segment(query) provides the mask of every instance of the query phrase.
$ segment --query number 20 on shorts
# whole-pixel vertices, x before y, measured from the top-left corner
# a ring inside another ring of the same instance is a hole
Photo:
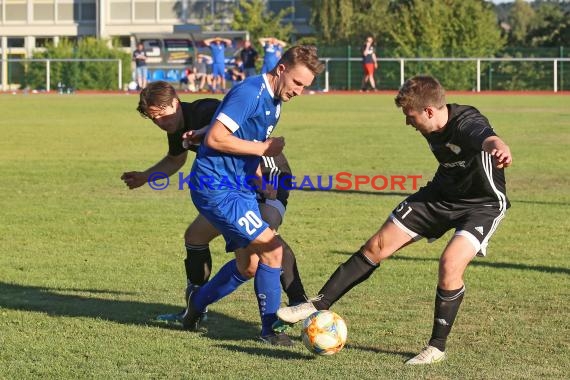
[[[238,219],[238,224],[243,227],[245,227],[246,232],[250,235],[254,234],[257,230],[259,228],[264,224],[259,218],[253,211],[249,210],[245,214],[244,216]]]

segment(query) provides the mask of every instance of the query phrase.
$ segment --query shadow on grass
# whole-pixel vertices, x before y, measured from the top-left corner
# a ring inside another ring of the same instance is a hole
[[[78,317],[85,317],[110,321],[123,324],[151,326],[168,329],[184,331],[178,326],[166,324],[152,319],[159,314],[176,313],[181,310],[180,306],[176,306],[159,303],[147,303],[136,301],[115,300],[98,298],[80,295],[61,294],[60,292],[74,292],[121,295],[130,294],[113,291],[108,291],[81,289],[69,289],[42,287],[0,282],[0,308],[46,313],[51,316]],[[255,324],[230,317],[226,315],[210,311],[208,315],[210,320],[205,325],[207,329],[199,332],[212,339],[250,340],[259,334],[259,326]]]
[[[376,353],[386,354],[394,356],[401,356],[405,361],[417,355],[417,352],[413,352],[399,351],[382,349],[377,347],[372,347],[364,346],[356,344],[347,344],[345,347],[346,350],[356,350],[365,351],[369,352]]]
[[[469,264],[469,266],[476,267],[488,267],[496,269],[507,269],[522,270],[542,272],[547,273],[570,274],[570,268],[545,266],[541,265],[531,265],[527,264],[511,263],[487,261],[482,261],[487,259],[477,258]],[[395,254],[388,260],[407,261],[439,261],[439,258],[433,258],[411,257],[399,254]],[[337,250],[333,250],[332,253],[342,255],[352,255],[354,252],[341,251]]]
[[[407,197],[413,194],[409,192],[385,191],[379,190],[375,191],[367,190],[349,190],[329,189],[329,190],[314,188],[315,189],[307,188],[303,188],[299,189],[292,189],[291,191],[311,192],[339,194],[349,194],[366,195],[389,196],[396,196]],[[530,200],[523,200],[509,199],[512,204],[520,203],[525,204],[545,205],[560,206],[570,206],[569,202],[552,201]],[[393,205],[396,206],[397,204]]]
[[[534,271],[548,273],[570,274],[570,268],[545,266],[541,265],[533,265],[513,263],[482,261],[486,259],[477,258],[469,264],[469,266],[476,267],[487,267],[497,269],[508,269],[530,271]],[[392,259],[406,261],[439,261],[439,258],[423,258],[411,257],[399,255],[395,255]]]
[[[265,348],[258,348],[251,346],[242,346],[227,344],[221,344],[216,346],[227,350],[227,351],[246,353],[251,355],[264,356],[270,356],[273,358],[288,359],[286,360],[295,359],[301,359],[308,360],[316,359],[319,357],[308,352],[305,354],[291,351],[287,349]],[[355,350],[364,351],[375,353],[385,354],[393,356],[400,356],[405,361],[417,355],[417,352],[411,352],[391,350],[382,349],[377,347],[371,347],[354,344],[347,344],[343,350],[351,351]],[[295,346],[302,346],[303,342],[296,341]]]
[[[262,348],[251,346],[246,346],[227,344],[221,344],[216,346],[225,349],[232,352],[237,352],[264,357],[269,357],[273,358],[289,360],[294,359],[304,359],[304,360],[317,358],[315,356],[309,353],[305,354],[293,351],[290,349],[285,348],[281,349],[275,347],[267,346],[267,348]],[[303,343],[296,342],[295,345],[296,346]]]
[[[510,199],[511,203],[520,203],[529,204],[544,205],[565,206],[570,206],[570,203],[566,202],[551,201],[547,201],[519,200],[514,200]]]

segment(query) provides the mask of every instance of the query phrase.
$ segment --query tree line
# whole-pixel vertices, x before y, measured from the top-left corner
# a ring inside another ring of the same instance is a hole
[[[315,35],[299,39],[321,45],[358,45],[369,35],[374,35],[378,45],[390,50],[396,56],[423,56],[442,57],[493,56],[504,48],[513,47],[520,48],[570,46],[570,0],[536,0],[532,2],[521,0],[496,5],[489,1],[481,0],[305,0],[311,11],[310,25],[314,28]],[[254,40],[264,35],[274,35],[283,40],[291,39],[294,26],[282,21],[294,11],[290,8],[275,14],[267,11],[263,0],[240,0],[234,11],[231,29],[248,30]]]
[[[310,23],[315,33],[309,36],[296,36],[293,25],[285,21],[294,10],[288,7],[275,14],[268,10],[265,0],[239,0],[233,8],[229,8],[231,24],[224,24],[213,18],[204,20],[203,28],[218,29],[248,30],[254,43],[261,37],[273,36],[291,43],[310,43],[318,46],[323,56],[360,57],[359,47],[366,36],[373,35],[381,57],[469,57],[524,56],[521,49],[557,47],[570,47],[570,0],[537,0],[530,2],[520,0],[496,5],[486,0],[305,0],[311,11]],[[495,78],[494,88],[507,89],[535,89],[538,83],[551,81],[550,73],[537,64],[529,62],[516,65],[505,64],[495,67],[489,64],[483,68],[485,75],[484,81],[491,90],[491,75]],[[53,78],[83,88],[115,88],[116,68],[88,63],[66,64],[56,63],[52,67]],[[109,49],[104,41],[89,38],[74,44],[64,41],[58,46],[48,46],[47,51],[33,55],[37,58],[77,57],[86,58],[119,58],[123,60],[123,69],[130,66],[130,56],[119,49]],[[474,67],[437,62],[432,64],[412,63],[406,67],[411,72],[428,72],[441,77],[458,89],[473,89]],[[45,69],[41,62],[28,67],[26,84],[34,87],[44,82]],[[332,79],[350,77],[351,66],[339,66],[332,68]],[[383,83],[399,83],[398,70],[384,70]],[[570,70],[560,71],[561,82],[570,75]],[[337,88],[350,88],[350,84],[339,84]],[[220,19],[229,17],[220,13]]]

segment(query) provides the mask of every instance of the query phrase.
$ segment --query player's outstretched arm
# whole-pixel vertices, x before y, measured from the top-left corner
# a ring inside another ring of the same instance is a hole
[[[131,172],[124,172],[120,177],[127,186],[130,189],[134,189],[144,185],[148,179],[148,176],[143,172],[133,171],[129,171]]]
[[[282,152],[285,143],[284,138],[280,137],[267,139],[265,142],[256,142],[241,139],[233,135],[231,131],[220,121],[216,120],[210,128],[204,140],[206,146],[221,152],[238,155],[275,156]]]
[[[164,173],[170,176],[177,172],[185,164],[187,156],[187,152],[183,152],[181,155],[175,156],[168,155],[154,165],[142,172],[136,171],[126,172],[122,174],[121,179],[131,190],[142,186],[148,181],[149,176],[153,173],[159,172]]]
[[[498,136],[490,136],[483,141],[482,147],[484,151],[490,154],[494,157],[497,168],[509,167],[512,163],[512,157],[511,152],[509,146],[502,141]]]

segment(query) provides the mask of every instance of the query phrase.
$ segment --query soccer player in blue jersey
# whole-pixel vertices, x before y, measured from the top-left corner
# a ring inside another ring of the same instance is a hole
[[[131,190],[145,185],[154,174],[161,173],[169,177],[178,172],[186,162],[189,155],[188,149],[195,152],[221,101],[217,99],[207,98],[196,100],[190,103],[182,101],[171,84],[163,81],[153,81],[141,91],[137,111],[167,134],[168,152],[160,161],[143,171],[127,171],[120,177]],[[281,154],[270,158],[263,157],[260,167],[263,178],[268,182],[276,181],[284,185],[276,189],[258,189],[257,198],[263,219],[276,231],[283,221],[288,202],[292,171],[285,156]],[[188,288],[191,289],[192,285],[201,285],[208,281],[212,268],[212,257],[208,243],[221,234],[201,215],[198,215],[188,227],[184,235],[186,254],[184,262]],[[284,247],[282,263],[281,285],[288,298],[289,304],[299,304],[307,299],[298,270],[294,253],[280,235]],[[158,321],[178,324],[183,312],[172,314],[163,314],[157,317]],[[182,135],[190,131],[195,138],[196,145],[184,145]],[[252,266],[246,270],[250,273],[255,273],[257,262],[252,262]]]
[[[213,63],[212,68],[213,84],[214,92],[219,88],[220,92],[225,92],[225,49],[231,46],[232,42],[231,40],[219,37],[213,37],[215,38],[205,39],[204,42],[210,49],[211,51]]]
[[[280,277],[283,246],[280,240],[261,217],[256,197],[255,187],[259,172],[261,156],[273,157],[281,153],[285,144],[283,137],[269,137],[277,124],[281,113],[281,105],[302,92],[325,67],[318,59],[316,48],[308,46],[295,46],[286,52],[271,72],[249,78],[231,89],[216,112],[194,162],[188,185],[194,205],[223,236],[226,242],[226,252],[234,251],[236,259],[229,262],[208,282],[200,287],[194,287],[189,293],[186,309],[182,319],[185,328],[196,329],[202,312],[211,304],[231,293],[252,276],[246,271],[252,261],[259,261],[254,277],[254,286],[262,324],[260,339],[274,345],[292,345],[291,341],[286,334],[273,332],[272,325],[277,320],[276,313],[281,301]]]
[[[283,52],[284,47],[287,45],[286,42],[280,40],[273,37],[267,38],[260,38],[259,42],[263,48],[264,52],[263,64],[262,68],[261,73],[266,73],[272,70],[276,65],[280,59]]]

